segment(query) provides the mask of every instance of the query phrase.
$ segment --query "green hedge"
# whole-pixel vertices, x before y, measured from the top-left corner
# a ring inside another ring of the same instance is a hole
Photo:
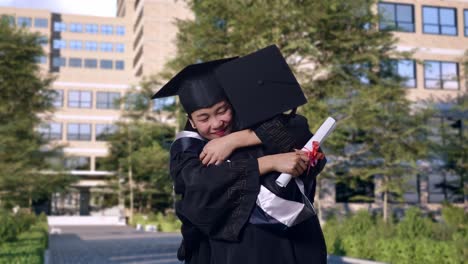
[[[372,216],[365,210],[340,220],[332,218],[326,222],[323,229],[329,254],[374,260],[390,263],[438,263],[463,263],[468,258],[465,248],[468,242],[467,219],[462,208],[445,205],[442,211],[442,221],[438,222],[433,221],[422,213],[418,208],[411,208],[406,211],[405,216],[401,221],[390,220],[388,224],[381,221],[381,216]]]
[[[174,213],[170,212],[164,214],[160,212],[155,214],[151,213],[146,215],[140,214],[134,214],[133,221],[129,224],[135,227],[137,224],[146,225],[153,225],[157,226],[157,230],[161,232],[179,232],[181,227],[181,222]]]
[[[44,262],[43,257],[45,249],[48,247],[48,226],[45,216],[36,217],[35,215],[26,213],[19,213],[15,215],[0,212],[0,221],[4,221],[0,227],[0,237],[2,241],[0,241],[0,264],[9,264],[13,263],[18,264],[40,264]]]

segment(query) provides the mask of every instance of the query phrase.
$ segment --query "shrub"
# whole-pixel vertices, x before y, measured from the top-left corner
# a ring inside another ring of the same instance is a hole
[[[431,220],[426,217],[424,217],[419,209],[420,208],[412,207],[405,211],[405,217],[398,224],[397,229],[397,233],[398,237],[405,239],[411,239],[421,237],[431,237],[432,232],[433,228],[433,224]]]
[[[12,216],[9,214],[5,212],[0,212],[0,223],[2,223],[0,226],[0,244],[4,242],[8,242],[15,241],[18,233],[18,230],[14,220]]]
[[[165,232],[176,232],[180,231],[181,223],[173,212],[169,212],[165,215],[161,212],[155,213],[157,214],[152,213],[145,215],[139,214],[135,214],[133,220],[130,224],[135,227],[137,224],[146,225],[153,225],[157,226],[158,231]]]
[[[28,230],[36,221],[36,217],[34,214],[22,211],[20,211],[14,216],[14,220],[15,220],[18,233],[21,233]]]
[[[414,263],[434,264],[443,263],[447,264],[464,263],[468,256],[466,248],[468,241],[468,233],[466,229],[466,218],[462,209],[449,206],[442,210],[444,222],[435,224],[429,217],[423,215],[418,208],[411,208],[407,210],[404,218],[399,222],[390,221],[385,224],[380,217],[374,218],[364,211],[359,212],[340,221],[333,218],[327,221],[322,229],[327,243],[327,250],[329,254],[342,255],[359,258],[399,264]]]
[[[468,222],[468,218],[465,213],[463,208],[461,208],[448,204],[447,204],[443,206],[442,211],[442,218],[445,223],[449,226],[458,229],[465,229]]]
[[[3,243],[0,247],[0,264],[8,264],[12,263],[19,264],[38,264],[43,263],[43,256],[44,252],[47,247],[48,243],[48,238],[47,223],[41,222],[32,226],[28,231],[24,232],[18,236],[17,241],[12,241]]]

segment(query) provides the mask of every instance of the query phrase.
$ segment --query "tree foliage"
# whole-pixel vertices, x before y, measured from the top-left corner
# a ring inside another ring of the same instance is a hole
[[[0,201],[4,201],[4,205],[30,205],[35,200],[43,198],[71,183],[71,178],[59,173],[44,174],[43,172],[51,169],[50,163],[46,162],[47,158],[59,155],[58,149],[52,146],[44,147],[48,142],[42,138],[36,129],[41,122],[38,113],[47,116],[52,109],[52,100],[55,93],[48,88],[53,80],[50,76],[44,76],[35,60],[44,53],[39,43],[40,35],[9,25],[7,19],[2,19],[0,23],[0,88],[2,95],[0,99]]]
[[[151,208],[153,196],[162,197],[162,201],[157,202],[165,206],[169,206],[172,189],[171,180],[169,174],[169,155],[168,150],[169,144],[174,136],[174,128],[162,124],[157,115],[152,110],[150,98],[153,92],[153,88],[150,84],[155,85],[154,79],[152,82],[146,81],[142,82],[141,87],[130,90],[121,100],[126,103],[125,110],[120,121],[116,123],[117,127],[117,131],[109,137],[109,150],[110,154],[104,159],[104,166],[109,170],[119,172],[116,177],[111,179],[114,184],[117,180],[126,183],[126,191],[130,192],[130,204],[133,205],[133,191],[135,190],[136,203],[141,208],[146,201],[146,208]],[[129,176],[131,172],[131,179]]]
[[[376,175],[383,175],[383,180],[379,190],[385,194],[402,194],[406,176],[414,174],[415,160],[425,152],[427,144],[422,141],[424,118],[410,108],[410,103],[406,98],[406,91],[401,85],[404,80],[394,70],[392,59],[408,58],[412,54],[395,51],[396,40],[390,32],[377,30],[378,15],[373,12],[376,2],[371,0],[358,0],[354,1],[336,0],[307,1],[295,0],[272,1],[254,0],[217,1],[213,0],[195,1],[186,1],[196,16],[193,20],[178,21],[179,32],[177,40],[178,55],[168,64],[170,73],[174,73],[189,64],[225,57],[244,55],[271,44],[276,44],[281,50],[298,79],[308,99],[308,103],[300,108],[300,112],[308,118],[311,130],[315,131],[328,115],[338,119],[337,129],[324,146],[329,158],[329,165],[322,174],[336,177],[338,171],[344,177],[358,177],[367,181]]]

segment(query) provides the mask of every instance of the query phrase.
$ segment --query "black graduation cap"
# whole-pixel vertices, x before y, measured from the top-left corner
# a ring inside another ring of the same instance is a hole
[[[227,96],[235,111],[239,129],[245,129],[262,122],[276,115],[295,108],[307,102],[299,84],[281,53],[275,45],[271,45],[248,55],[226,63],[216,68],[215,73]]]
[[[157,92],[150,98],[152,99],[178,95],[181,103],[186,112],[190,114],[194,111],[203,108],[209,107],[227,98],[218,82],[214,74],[214,69],[223,64],[236,58],[228,58],[190,65],[186,67],[177,74]]]

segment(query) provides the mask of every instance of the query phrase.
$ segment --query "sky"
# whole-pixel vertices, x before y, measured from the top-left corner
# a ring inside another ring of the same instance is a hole
[[[0,0],[0,7],[3,6],[23,8],[45,9],[50,11],[60,13],[71,14],[92,15],[97,16],[116,17],[116,0]]]

